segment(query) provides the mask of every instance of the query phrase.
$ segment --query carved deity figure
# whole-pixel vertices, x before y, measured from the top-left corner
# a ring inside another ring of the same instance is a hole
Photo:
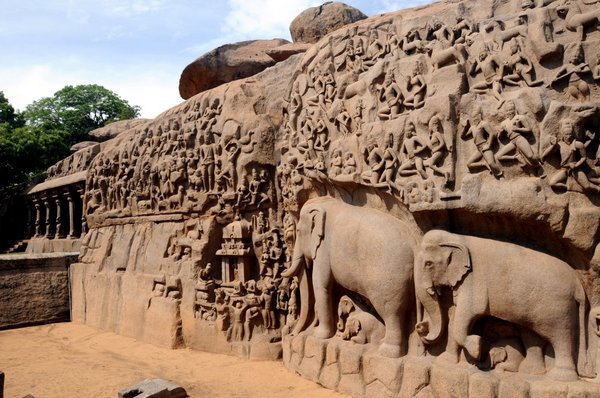
[[[501,123],[498,138],[501,139],[504,134],[508,137],[509,143],[500,148],[495,156],[498,161],[507,160],[518,160],[522,166],[534,166],[541,167],[536,154],[525,136],[533,136],[532,124],[527,116],[518,114],[514,102],[510,100],[505,103],[505,120]],[[515,151],[514,155],[508,155]]]
[[[445,177],[445,184],[453,180],[453,173],[443,168],[444,159],[450,150],[450,146],[447,144],[439,117],[434,115],[429,122],[429,148],[431,152],[430,157],[422,162],[424,166]]]
[[[414,123],[412,121],[408,121],[405,131],[405,137],[401,147],[400,153],[404,160],[403,160],[398,172],[401,176],[409,176],[419,174],[424,179],[428,178],[427,174],[424,168],[423,152],[428,149],[427,145],[417,134]]]
[[[378,90],[378,98],[380,102],[378,114],[379,118],[385,120],[390,120],[396,118],[401,112],[403,104],[403,92],[395,81],[394,77],[392,72],[388,72],[385,77],[383,85]]]
[[[550,177],[550,185],[555,188],[570,189],[568,182],[569,176],[586,191],[592,190],[600,193],[600,186],[591,183],[588,179],[583,169],[583,166],[587,159],[586,148],[591,143],[593,136],[585,143],[576,139],[573,121],[570,119],[564,119],[561,124],[560,140],[553,139],[550,146],[542,153],[541,159],[544,159],[558,149],[560,160],[560,167],[558,171]]]
[[[560,68],[550,83],[552,85],[568,77],[568,85],[567,92],[569,96],[576,100],[581,101],[589,100],[590,88],[588,84],[583,78],[587,75],[591,75],[592,73],[587,63],[585,62],[583,48],[578,44],[571,53],[567,64]]]
[[[482,49],[479,55],[479,59],[474,62],[471,67],[469,72],[472,77],[479,73],[483,74],[483,81],[471,85],[472,90],[477,93],[489,93],[496,98],[499,102],[503,101],[501,96],[502,88],[501,82],[503,77],[505,64],[495,55],[489,53],[488,49]]]
[[[481,108],[475,107],[471,115],[469,122],[469,128],[464,130],[461,135],[463,139],[471,134],[477,150],[467,161],[467,167],[470,169],[482,166],[486,167],[496,178],[501,177],[503,173],[495,158],[493,147],[497,140],[497,134],[488,122],[483,120]]]
[[[509,42],[510,55],[507,60],[505,66],[507,74],[503,78],[503,82],[506,84],[516,86],[522,86],[526,85],[530,87],[538,86],[544,83],[542,80],[533,81],[533,76],[535,73],[533,64],[530,58],[522,50],[517,40],[514,39]]]

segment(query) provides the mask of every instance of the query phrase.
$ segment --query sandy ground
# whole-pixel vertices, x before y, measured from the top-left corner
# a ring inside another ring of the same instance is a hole
[[[6,374],[5,398],[21,397],[30,394],[37,398],[57,397],[64,398],[73,397],[116,398],[118,390],[137,383],[146,378],[161,378],[172,381],[184,387],[191,397],[345,397],[321,387],[286,370],[281,362],[247,361],[234,357],[189,350],[169,350],[144,343],[112,333],[73,323],[55,324],[4,331],[0,331],[0,370]]]

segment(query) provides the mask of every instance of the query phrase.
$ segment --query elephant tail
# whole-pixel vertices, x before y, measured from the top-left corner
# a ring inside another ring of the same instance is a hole
[[[588,353],[588,337],[587,333],[588,329],[587,327],[588,321],[587,314],[588,316],[586,294],[581,284],[578,279],[577,287],[575,293],[575,299],[578,305],[579,340],[578,357],[577,366],[578,374],[583,377],[593,377],[593,371],[591,362]]]

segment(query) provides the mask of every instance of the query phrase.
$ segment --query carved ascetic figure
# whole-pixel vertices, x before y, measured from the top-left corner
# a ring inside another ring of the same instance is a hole
[[[414,303],[413,280],[413,239],[406,224],[392,216],[376,210],[352,206],[332,198],[325,197],[310,200],[302,207],[296,233],[296,239],[291,267],[283,273],[283,277],[301,275],[301,314],[294,330],[295,334],[305,328],[309,319],[313,291],[316,314],[319,323],[313,334],[319,338],[331,338],[336,332],[332,291],[334,282],[368,299],[386,326],[385,336],[379,350],[383,356],[398,357],[406,352],[408,337],[406,326]],[[312,268],[312,293],[310,289],[305,268]]]
[[[482,341],[480,336],[470,333],[475,321],[485,316],[491,316],[529,328],[551,344],[555,355],[554,367],[548,372],[551,378],[564,381],[577,380],[578,372],[584,373],[587,359],[586,348],[586,296],[576,272],[565,262],[549,255],[511,243],[451,233],[441,230],[431,230],[424,235],[415,263],[415,291],[418,302],[423,306],[430,320],[422,320],[423,314],[418,311],[418,322],[416,328],[424,343],[429,344],[436,342],[444,332],[446,317],[440,306],[442,289],[451,289],[455,310],[448,328],[448,341],[444,355],[447,360],[457,362],[461,348],[473,358],[479,360],[482,354]]]

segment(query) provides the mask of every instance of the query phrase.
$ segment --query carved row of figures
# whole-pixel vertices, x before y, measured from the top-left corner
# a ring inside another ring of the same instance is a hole
[[[277,279],[265,279],[258,282],[250,280],[244,284],[238,281],[234,285],[233,289],[218,288],[214,290],[214,300],[206,293],[204,284],[200,284],[200,289],[196,289],[195,306],[195,318],[200,321],[206,321],[214,324],[218,332],[224,332],[229,341],[251,341],[253,336],[283,329],[287,330],[294,325],[298,316],[299,305],[297,280],[293,280],[288,284],[282,284],[281,278]]]
[[[95,156],[97,155],[100,149],[99,144],[95,144],[78,151],[64,159],[51,166],[46,170],[45,175],[46,180],[49,180],[65,176],[87,170]]]
[[[420,239],[414,237],[407,224],[392,216],[377,210],[353,206],[329,197],[308,200],[302,208],[297,226],[292,266],[282,276],[301,275],[304,267],[311,266],[311,284],[315,300],[314,308],[303,312],[292,333],[297,333],[308,327],[312,316],[317,318],[309,332],[319,338],[332,338],[336,333],[342,338],[359,343],[374,343],[379,345],[379,354],[398,358],[407,353],[410,332],[416,331],[427,352],[449,362],[457,363],[465,352],[469,362],[479,364],[485,360],[489,369],[504,361],[503,369],[527,373],[546,374],[551,378],[567,381],[593,376],[592,353],[588,344],[598,331],[588,328],[588,300],[578,273],[565,262],[557,258],[516,244],[451,233],[443,230],[431,230]],[[338,304],[338,315],[331,311],[337,284],[348,291],[355,299],[345,296]],[[301,306],[307,303],[308,297],[301,293]],[[411,323],[416,303],[416,324]]]
[[[87,207],[88,214],[98,211],[125,210],[140,212],[181,209],[194,206],[200,199],[199,194],[213,195],[227,193],[238,194],[237,205],[245,204],[257,206],[269,200],[270,178],[266,169],[254,167],[245,175],[238,176],[237,159],[240,153],[250,154],[257,144],[255,132],[251,131],[242,138],[238,125],[235,134],[224,137],[212,130],[221,109],[218,100],[214,100],[207,117],[206,110],[195,123],[200,126],[196,128],[190,118],[195,112],[188,113],[185,126],[181,129],[179,119],[168,119],[164,129],[160,123],[156,128],[148,127],[138,132],[132,145],[124,145],[98,157],[92,166],[87,181],[88,202]]]

